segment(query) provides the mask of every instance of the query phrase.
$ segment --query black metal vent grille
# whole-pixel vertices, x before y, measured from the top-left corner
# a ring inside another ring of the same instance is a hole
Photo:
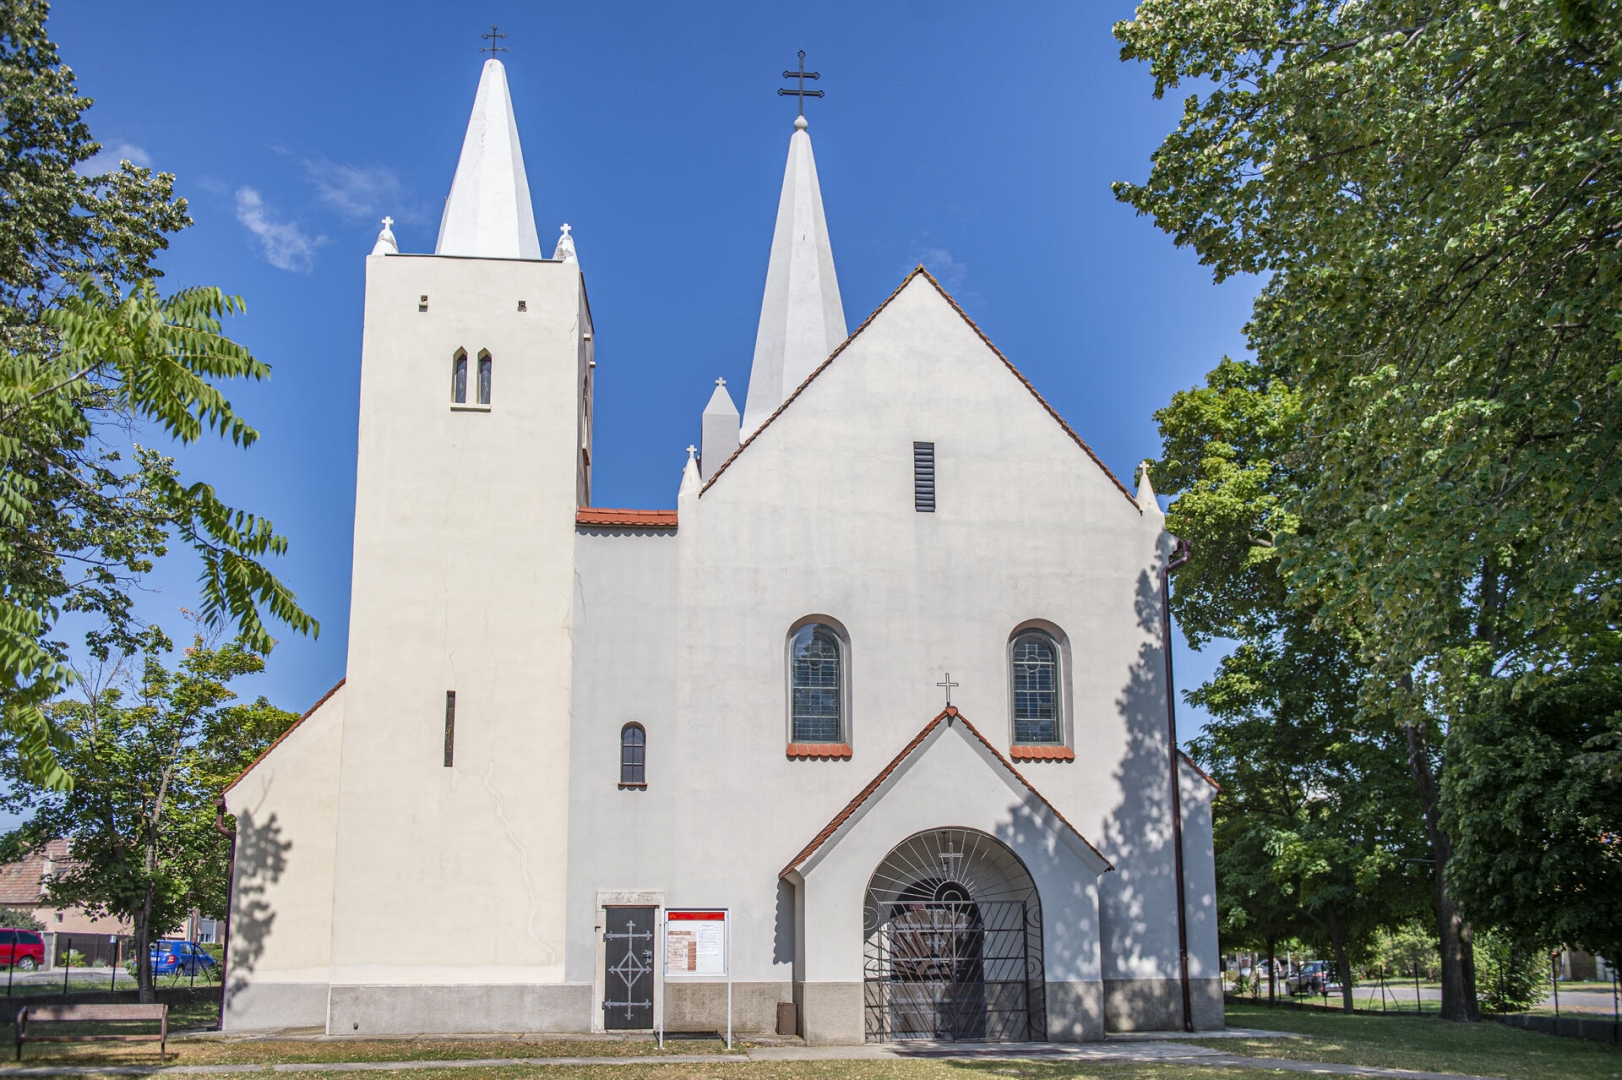
[[[914,469],[915,511],[933,513],[936,508],[935,485],[935,459],[933,443],[914,442]]]

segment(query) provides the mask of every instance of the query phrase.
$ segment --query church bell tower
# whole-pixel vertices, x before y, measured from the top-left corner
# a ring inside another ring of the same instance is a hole
[[[505,69],[494,57],[485,62],[433,255],[400,253],[387,223],[367,261],[349,646],[334,880],[329,1031],[351,1034],[380,1030],[424,1007],[427,989],[460,987],[439,1002],[476,1002],[481,1015],[462,1020],[464,1030],[500,1030],[506,1012],[533,1025],[536,995],[563,978],[575,510],[590,501],[592,326],[583,281],[567,225],[552,259],[542,257]],[[455,962],[437,963],[432,937],[455,937]]]

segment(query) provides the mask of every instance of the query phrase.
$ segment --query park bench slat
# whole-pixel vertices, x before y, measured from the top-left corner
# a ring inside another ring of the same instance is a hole
[[[151,1004],[24,1005],[16,1015],[17,1059],[21,1060],[24,1042],[129,1041],[160,1041],[160,1060],[166,1058],[167,1004]],[[158,1020],[160,1027],[158,1034],[107,1034],[39,1035],[28,1032],[28,1023],[59,1023],[93,1021],[133,1021]]]

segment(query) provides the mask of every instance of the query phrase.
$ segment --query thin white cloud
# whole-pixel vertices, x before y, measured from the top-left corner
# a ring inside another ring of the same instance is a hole
[[[344,216],[352,218],[369,218],[385,212],[403,216],[405,197],[401,183],[393,171],[382,166],[359,166],[336,163],[324,158],[304,160],[305,168],[320,200]]]
[[[313,266],[316,249],[326,241],[324,237],[311,237],[295,223],[274,220],[272,212],[258,191],[247,185],[236,190],[236,217],[255,237],[262,253],[270,264],[280,269],[304,273],[310,272]]]
[[[143,148],[127,142],[118,142],[113,144],[104,144],[101,150],[91,158],[79,164],[76,170],[81,176],[91,177],[119,170],[121,161],[126,160],[137,166],[151,167],[151,157]]]
[[[955,292],[960,289],[968,276],[969,264],[954,259],[948,250],[940,248],[921,248],[913,265],[921,263],[941,284],[949,292]]]

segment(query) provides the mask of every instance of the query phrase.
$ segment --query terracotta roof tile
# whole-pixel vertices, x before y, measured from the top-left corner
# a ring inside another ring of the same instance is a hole
[[[850,759],[853,753],[851,746],[847,744],[823,744],[789,743],[786,749],[787,757],[794,759]]]
[[[1046,746],[1016,745],[1010,749],[1010,757],[1016,761],[1072,761],[1076,758],[1073,749],[1063,746]]]
[[[646,510],[582,507],[576,511],[576,525],[627,528],[677,528],[677,510]]]
[[[308,710],[261,753],[228,785],[221,791],[221,798],[239,783],[284,740],[289,736],[345,685],[346,678],[340,680]]]
[[[1033,385],[994,344],[931,274],[920,264],[904,280],[845,341],[837,347],[727,459],[700,488],[700,498],[714,484],[730,465],[872,322],[906,287],[914,278],[921,275],[928,281],[992,352],[1025,387],[1045,410],[1104,473],[1113,484],[1133,506],[1138,507],[1135,497],[1079,435],[1042,396]]]
[[[47,842],[43,849],[28,854],[18,861],[0,866],[0,905],[37,907],[43,900],[47,868],[69,864],[70,842],[64,838]]]
[[[848,803],[780,872],[781,877],[796,869],[815,853],[878,789],[884,782],[928,737],[945,720],[952,717],[985,746],[1008,771],[1047,808],[1111,869],[1112,865],[1021,773],[953,706],[948,706],[922,729],[879,774]]]

